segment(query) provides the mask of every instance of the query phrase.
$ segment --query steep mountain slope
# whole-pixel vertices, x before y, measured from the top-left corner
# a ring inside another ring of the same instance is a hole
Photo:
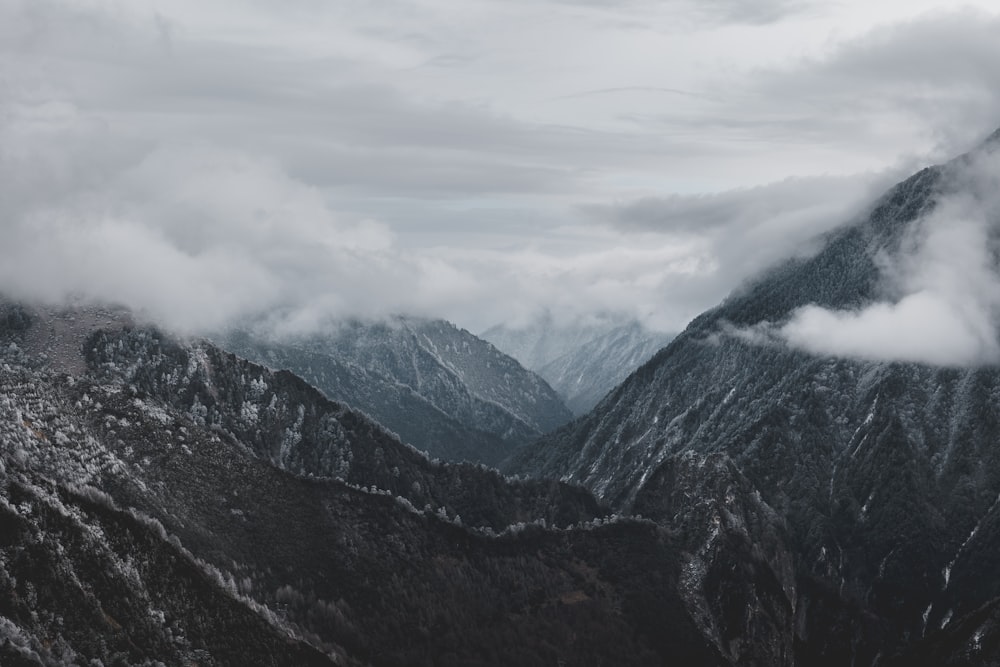
[[[329,400],[297,377],[252,364],[203,342],[186,343],[112,317],[109,328],[81,336],[98,319],[15,307],[0,307],[0,548],[0,585],[14,593],[0,599],[0,656],[13,664],[159,659],[203,664],[550,665],[744,664],[750,655],[769,664],[791,664],[791,589],[784,573],[783,526],[724,461],[693,461],[675,473],[676,486],[704,492],[704,502],[678,516],[650,490],[647,519],[608,518],[587,492],[557,482],[514,482],[482,467],[432,463],[363,416]],[[56,317],[83,340],[84,373],[54,372],[50,355],[28,354]],[[755,629],[744,639],[732,634],[743,625]]]
[[[396,317],[380,323],[343,322],[324,334],[275,340],[241,331],[219,337],[220,345],[250,359],[298,374],[330,397],[363,411],[398,434],[406,442],[438,458],[496,464],[515,448],[568,421],[571,415],[554,391],[541,379],[486,342],[443,321]]]
[[[549,315],[526,327],[514,329],[500,324],[484,332],[482,336],[544,378],[563,399],[574,414],[582,415],[595,406],[604,396],[644,362],[673,339],[673,335],[649,330],[637,321],[626,322],[604,321],[560,326],[553,322]]]
[[[997,555],[1000,551],[1000,451],[994,445],[1000,438],[1000,373],[992,366],[965,369],[815,356],[788,348],[773,332],[808,303],[848,311],[891,297],[880,274],[886,257],[898,256],[912,243],[915,227],[947,196],[968,185],[961,175],[972,160],[995,157],[998,144],[991,140],[975,154],[919,173],[890,190],[862,221],[833,233],[817,256],[785,264],[694,321],[685,332],[607,397],[592,413],[514,456],[506,469],[580,482],[620,510],[636,508],[647,486],[684,453],[724,452],[789,525],[788,545],[796,559],[798,655],[803,664],[872,664],[901,645],[953,623],[1000,594]],[[1000,220],[991,220],[990,243],[996,241]]]

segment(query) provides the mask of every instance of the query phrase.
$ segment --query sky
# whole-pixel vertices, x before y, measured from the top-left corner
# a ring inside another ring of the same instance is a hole
[[[545,311],[565,321],[601,313],[637,319],[656,329],[675,332],[748,278],[781,259],[814,249],[816,235],[855,220],[881,191],[910,172],[967,150],[1000,125],[1000,15],[993,2],[757,0],[285,0],[0,0],[0,291],[22,299],[97,299],[125,304],[171,328],[193,332],[215,330],[237,319],[278,312],[288,330],[309,330],[334,317],[407,313],[444,318],[477,333],[496,323],[523,324]],[[834,314],[813,313],[809,326],[823,328]]]

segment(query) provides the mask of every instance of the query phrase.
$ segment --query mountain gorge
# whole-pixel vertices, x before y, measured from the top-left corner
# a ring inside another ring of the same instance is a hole
[[[404,441],[434,457],[455,461],[463,460],[495,465],[514,450],[571,419],[571,415],[555,392],[540,378],[484,341],[444,321],[397,317],[378,322],[348,321],[330,325],[323,333],[280,337],[251,334],[252,329],[238,330],[216,337],[221,346],[256,362],[296,373],[331,398],[362,411],[399,435]]]

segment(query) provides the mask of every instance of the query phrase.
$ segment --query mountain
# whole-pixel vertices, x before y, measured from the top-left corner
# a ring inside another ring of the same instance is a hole
[[[217,338],[221,346],[256,362],[294,372],[333,399],[359,409],[399,435],[402,440],[438,458],[495,465],[518,447],[567,422],[572,416],[555,392],[540,378],[486,342],[445,321],[396,316],[381,322],[345,321],[320,334],[279,338],[251,334],[249,329],[234,331]]]
[[[978,249],[993,253],[999,209],[989,207],[993,171],[969,182],[967,166],[1000,154],[989,144],[975,154],[922,172],[893,188],[863,219],[832,234],[817,255],[782,265],[701,317],[584,416],[518,452],[506,465],[516,478],[479,465],[433,462],[364,414],[331,399],[291,372],[270,370],[202,340],[181,339],[139,324],[125,311],[89,306],[55,309],[0,303],[0,661],[5,665],[120,664],[363,665],[808,665],[980,665],[1000,663],[1000,371],[995,364],[952,367],[823,356],[795,348],[781,334],[809,303],[852,313],[904,296],[886,289],[884,267],[910,252],[927,219],[961,230],[962,218],[941,215],[956,200],[970,220],[981,209],[987,237]]]
[[[516,328],[499,325],[490,328],[481,336],[544,378],[562,398],[575,415],[581,415],[593,408],[606,394],[672,339],[674,335],[651,331],[635,320],[623,323],[607,320],[569,325],[556,325],[550,316],[546,316],[526,327]]]
[[[927,231],[922,225],[933,216],[947,230],[963,218],[950,218],[949,202],[962,201],[964,216],[982,209],[986,248],[998,242],[1000,219],[988,202],[1000,151],[995,140],[952,162],[923,170],[891,189],[859,220],[830,234],[817,254],[778,267],[693,321],[686,330],[604,399],[591,413],[514,455],[505,470],[581,483],[620,512],[639,512],[651,491],[687,456],[724,456],[787,527],[783,546],[794,557],[794,638],[797,665],[880,665],[895,654],[916,656],[915,641],[942,660],[920,664],[997,664],[995,601],[1000,592],[1000,372],[994,363],[960,367],[846,358],[808,353],[788,345],[779,333],[809,305],[855,315],[874,304],[904,297],[887,289],[884,267],[904,264]],[[935,249],[954,262],[966,261],[948,246]]]
[[[510,480],[483,466],[434,463],[360,413],[330,400],[293,374],[256,365],[204,341],[185,341],[137,324],[126,314],[109,309],[54,310],[9,304],[0,307],[0,657],[5,665],[113,664],[370,665],[661,665],[671,662],[724,667],[747,655],[766,664],[791,665],[792,590],[780,520],[724,457],[684,459],[672,472],[664,493],[650,492],[645,518],[612,516],[586,490],[559,482]],[[699,503],[682,500],[696,492]]]

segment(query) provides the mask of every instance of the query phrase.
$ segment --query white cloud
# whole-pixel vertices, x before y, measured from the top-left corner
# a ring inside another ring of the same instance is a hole
[[[366,310],[367,300],[389,307],[404,305],[384,297],[390,280],[420,281],[406,273],[416,271],[391,253],[393,237],[384,227],[370,221],[344,222],[328,208],[320,192],[293,180],[267,160],[208,146],[180,146],[155,148],[140,159],[60,198],[40,198],[21,210],[6,212],[4,230],[7,241],[0,249],[0,284],[14,296],[55,301],[68,296],[121,302],[175,327],[190,329],[218,326],[229,319],[282,305],[300,306],[325,300],[332,314]],[[72,154],[65,164],[50,166],[56,172],[74,168]]]

